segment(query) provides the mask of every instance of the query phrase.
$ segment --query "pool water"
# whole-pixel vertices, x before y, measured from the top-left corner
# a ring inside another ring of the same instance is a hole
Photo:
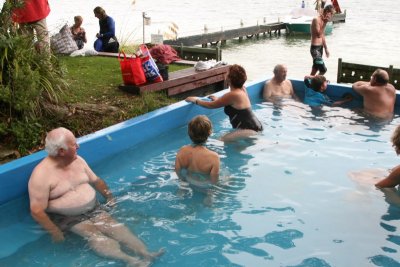
[[[114,217],[128,225],[153,251],[165,246],[166,253],[151,266],[400,266],[400,237],[398,229],[400,225],[400,208],[388,203],[383,193],[372,186],[349,178],[349,172],[376,168],[389,169],[399,162],[390,144],[390,137],[399,120],[397,116],[390,124],[379,125],[366,119],[347,109],[337,108],[325,108],[318,113],[300,103],[288,100],[279,105],[259,102],[252,107],[264,125],[264,132],[252,139],[226,144],[217,139],[230,130],[230,123],[222,111],[211,116],[214,126],[214,133],[207,146],[221,155],[222,171],[225,180],[214,188],[212,206],[204,205],[205,195],[186,187],[182,189],[173,170],[176,152],[181,146],[190,143],[185,126],[162,134],[158,138],[128,149],[122,153],[97,164],[93,168],[98,175],[106,180],[118,200],[118,205],[112,212]],[[2,217],[0,227],[12,230],[15,225],[26,225],[30,234],[36,233],[39,238],[20,248],[12,254],[0,259],[0,266],[125,266],[122,262],[101,258],[91,251],[83,240],[70,234],[62,245],[52,243],[49,235],[44,235],[28,214],[28,198],[24,197],[0,207],[0,214],[9,214],[8,218]]]

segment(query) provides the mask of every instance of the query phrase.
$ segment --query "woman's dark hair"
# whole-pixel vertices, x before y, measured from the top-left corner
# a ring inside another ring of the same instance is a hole
[[[245,70],[242,66],[235,64],[231,66],[230,66],[227,78],[228,78],[230,85],[234,87],[235,88],[240,88],[243,86],[247,79],[246,71]]]

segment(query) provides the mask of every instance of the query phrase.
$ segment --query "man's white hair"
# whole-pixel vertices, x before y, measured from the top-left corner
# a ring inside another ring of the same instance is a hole
[[[45,142],[45,149],[49,156],[50,156],[54,157],[58,155],[59,148],[60,149],[68,150],[68,147],[66,143],[66,134],[68,130],[65,128],[60,127],[49,132],[46,137]]]

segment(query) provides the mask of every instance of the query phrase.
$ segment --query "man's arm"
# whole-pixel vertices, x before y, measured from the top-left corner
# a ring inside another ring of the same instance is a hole
[[[84,164],[85,171],[89,178],[89,181],[100,194],[105,198],[107,202],[113,201],[113,197],[112,194],[104,180],[97,176],[89,166],[85,160],[79,156],[79,160]]]
[[[113,196],[106,183],[105,182],[105,181],[98,177],[97,181],[94,183],[93,184],[93,185],[97,191],[101,193],[104,198],[105,198],[107,202],[113,201]]]
[[[359,81],[357,82],[356,82],[352,85],[352,89],[356,92],[363,96],[368,89],[369,87],[369,82]]]
[[[64,240],[64,236],[62,232],[51,220],[45,211],[48,206],[48,202],[50,190],[50,185],[47,178],[43,179],[41,172],[37,170],[34,170],[29,181],[28,186],[29,195],[30,201],[30,206],[31,214],[34,220],[42,226],[45,230],[51,234],[53,241],[59,242]]]
[[[270,96],[271,98],[272,92],[272,91],[270,87],[270,81],[272,80],[270,80],[266,82],[263,89],[263,99],[265,100],[269,100]]]

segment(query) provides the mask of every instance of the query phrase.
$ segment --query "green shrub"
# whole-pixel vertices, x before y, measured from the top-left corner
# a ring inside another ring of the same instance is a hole
[[[12,25],[10,16],[11,12],[12,4],[6,1],[0,14],[0,20],[2,23],[0,26],[0,139],[4,144],[4,140],[10,141],[23,152],[31,149],[33,145],[41,141],[38,138],[43,130],[38,122],[46,114],[49,103],[56,104],[60,100],[60,95],[67,86],[63,78],[63,71],[58,62],[57,58],[51,54],[50,50],[43,49],[40,51],[35,50],[35,43],[33,37],[20,34],[18,30]]]

